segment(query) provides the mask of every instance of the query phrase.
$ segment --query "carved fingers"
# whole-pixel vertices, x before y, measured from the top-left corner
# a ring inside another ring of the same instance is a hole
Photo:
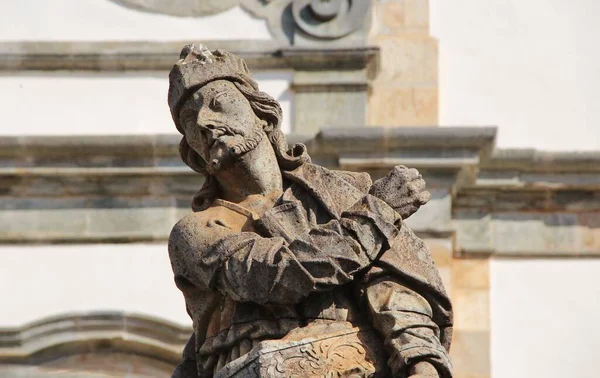
[[[425,190],[426,184],[418,170],[401,165],[395,167],[384,177],[373,184],[370,193],[386,202],[393,208],[405,219],[410,216],[431,199],[430,193]]]

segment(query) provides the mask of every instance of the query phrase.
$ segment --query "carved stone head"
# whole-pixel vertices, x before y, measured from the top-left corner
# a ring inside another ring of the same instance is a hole
[[[168,101],[172,116],[178,131],[184,135],[180,143],[180,155],[183,161],[194,170],[207,176],[205,184],[194,200],[192,208],[201,209],[209,204],[211,199],[218,195],[212,176],[221,166],[254,148],[264,137],[268,138],[275,151],[280,169],[293,169],[309,160],[305,147],[299,144],[289,150],[284,134],[280,131],[281,117],[281,108],[278,102],[266,93],[260,91],[257,84],[252,78],[245,62],[240,58],[230,53],[218,50],[212,52],[200,44],[193,44],[184,47],[170,74],[170,82]]]

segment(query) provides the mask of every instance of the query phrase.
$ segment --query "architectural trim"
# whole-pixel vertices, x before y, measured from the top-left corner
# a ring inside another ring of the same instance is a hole
[[[368,171],[375,180],[395,165],[402,164],[418,168],[425,178],[433,197],[429,204],[407,221],[420,236],[453,237],[455,255],[466,257],[551,257],[600,256],[600,153],[573,153],[510,149],[494,149],[496,129],[488,127],[454,128],[407,128],[348,127],[322,130],[316,137],[289,135],[290,142],[305,142],[314,162],[331,168]],[[201,185],[202,178],[183,165],[178,156],[179,135],[149,135],[145,136],[0,137],[0,207],[0,223],[7,225],[0,233],[0,243],[48,243],[165,241],[174,223],[190,211],[189,202]]]
[[[119,312],[98,312],[81,314],[67,314],[48,318],[28,324],[22,327],[0,329],[0,364],[18,364],[37,365],[67,356],[100,350],[107,350],[138,355],[175,365],[180,362],[182,351],[192,332],[191,328],[179,326],[164,320]]]
[[[0,71],[25,71],[32,70],[45,71],[68,70],[99,71],[159,70],[164,71],[170,70],[179,56],[181,48],[191,41],[165,42],[76,42],[25,41],[21,42],[0,42]],[[285,47],[270,41],[227,41],[209,40],[201,42],[210,48],[226,50],[243,58],[252,70],[259,71],[277,69],[312,70],[357,70],[366,69],[370,77],[374,77],[378,70],[379,48],[364,46],[309,47],[311,48]]]

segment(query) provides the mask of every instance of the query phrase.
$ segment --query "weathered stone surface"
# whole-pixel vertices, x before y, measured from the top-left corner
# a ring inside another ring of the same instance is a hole
[[[597,256],[599,252],[597,246],[600,213],[594,212],[554,212],[550,213],[520,212],[502,212],[496,213],[483,211],[461,210],[455,210],[453,216],[457,234],[457,251],[465,254],[519,256]]]
[[[372,39],[381,50],[381,71],[375,80],[373,84],[377,89],[382,88],[399,88],[401,83],[406,87],[411,83],[416,84],[427,85],[437,90],[437,72],[438,60],[437,41],[429,36],[417,36],[405,36],[401,37],[383,36]]]
[[[432,126],[437,124],[438,104],[438,100],[437,87],[420,87],[416,88],[406,87],[391,88],[387,87],[382,87],[374,90],[369,99],[369,123],[373,125],[382,126]]]
[[[369,124],[379,126],[432,126],[438,124],[438,52],[437,41],[428,34],[428,1],[417,0],[415,1],[394,1],[378,2],[376,16],[380,18],[379,27],[370,34],[370,43],[381,48],[381,72],[371,85],[371,95],[369,101]]]
[[[447,190],[441,189],[430,190],[432,197],[429,202],[407,220],[407,225],[413,229],[421,231],[444,232],[449,232],[452,228],[451,215],[452,199],[450,194]]]
[[[367,87],[365,85],[356,87],[349,92],[341,91],[331,91],[328,86],[321,86],[310,90],[306,87],[302,88],[297,88],[294,96],[294,123],[299,131],[305,134],[314,135],[325,125],[353,127],[360,127],[364,125],[366,120]]]
[[[488,254],[493,252],[494,244],[493,234],[490,226],[491,218],[488,213],[481,211],[455,211],[453,214],[453,223],[456,229],[457,249],[460,251],[466,250],[471,251],[476,251],[483,254]]]
[[[194,212],[183,217],[174,227],[169,238],[169,252],[176,282],[184,295],[188,311],[194,322],[194,334],[184,352],[184,360],[173,376],[179,378],[201,375],[219,377],[349,376],[452,377],[448,353],[452,324],[451,305],[429,251],[401,219],[409,217],[431,198],[418,170],[397,166],[374,184],[367,174],[330,170],[311,163],[304,145],[298,144],[289,149],[280,128],[281,110],[276,100],[259,91],[244,62],[235,55],[218,51],[212,52],[200,45],[185,46],[170,76],[169,103],[177,130],[183,134],[180,149],[182,160],[195,171],[207,176],[204,185],[192,201]]]

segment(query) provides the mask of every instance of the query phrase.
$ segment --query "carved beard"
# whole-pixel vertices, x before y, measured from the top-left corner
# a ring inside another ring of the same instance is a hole
[[[248,136],[244,136],[238,133],[233,133],[233,137],[231,141],[223,140],[224,148],[218,149],[216,156],[207,165],[207,173],[213,175],[216,173],[226,165],[231,163],[241,156],[251,151],[257,147],[264,138],[264,132],[257,125]],[[238,138],[235,137],[241,137],[242,141],[237,142]]]

